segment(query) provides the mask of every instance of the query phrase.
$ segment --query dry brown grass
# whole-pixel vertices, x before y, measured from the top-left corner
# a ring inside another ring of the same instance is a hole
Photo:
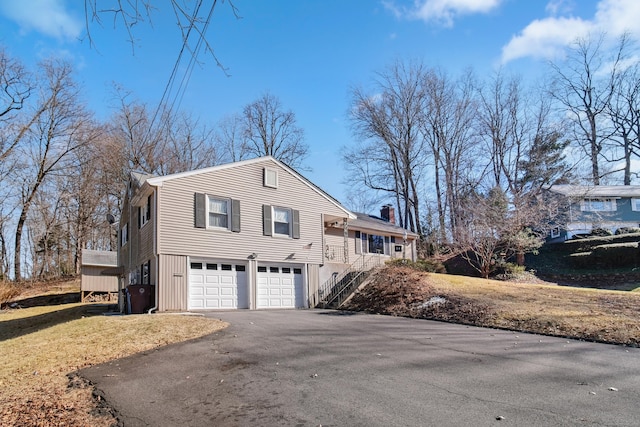
[[[14,310],[4,310],[0,312],[0,426],[22,425],[63,426],[108,426],[114,421],[111,416],[95,413],[96,404],[92,397],[92,389],[80,383],[70,389],[67,374],[81,368],[148,350],[171,343],[188,340],[209,334],[226,326],[223,322],[202,317],[171,315],[149,315],[105,316],[101,314],[107,309],[105,304],[67,304]]]
[[[8,281],[0,280],[0,305],[12,300],[19,295],[21,291],[20,287],[13,283]]]
[[[635,346],[640,345],[640,293],[630,292],[506,282],[431,273],[421,273],[405,268],[392,267],[383,270],[376,274],[370,284],[361,290],[344,308],[396,315],[436,319],[488,327],[492,327]],[[435,297],[442,297],[446,302],[424,306],[423,303]]]

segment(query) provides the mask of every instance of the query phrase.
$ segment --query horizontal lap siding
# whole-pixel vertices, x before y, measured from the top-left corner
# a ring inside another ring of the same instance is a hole
[[[142,228],[138,229],[137,226],[138,216],[137,207],[135,207],[135,212],[134,214],[136,221],[134,226],[138,244],[138,257],[135,264],[139,265],[147,261],[152,259],[154,255],[153,250],[153,230],[155,226],[155,219],[153,214],[151,218]],[[153,203],[152,208],[153,210]]]
[[[266,161],[168,180],[162,184],[160,201],[161,207],[159,253],[169,254],[246,260],[251,253],[258,253],[258,261],[312,263],[322,263],[322,214],[344,215],[343,211],[304,183],[271,161]],[[206,193],[213,196],[240,200],[241,212],[241,233],[194,228],[194,196],[195,192]],[[300,239],[282,238],[263,235],[262,208],[266,204],[294,209],[300,211]],[[263,186],[263,170],[264,166],[279,169],[279,183],[277,189]]]
[[[121,243],[122,235],[121,237],[122,228],[125,223],[129,222],[129,236],[131,235],[131,225],[129,215],[129,199],[130,198],[126,197],[123,206],[121,223],[120,221],[118,232],[118,243],[119,249],[118,253],[119,261],[119,266],[123,266],[125,273],[128,273],[130,266],[129,258],[131,247],[131,239],[129,238],[129,242],[125,245],[121,247]],[[128,284],[128,281],[125,282]]]

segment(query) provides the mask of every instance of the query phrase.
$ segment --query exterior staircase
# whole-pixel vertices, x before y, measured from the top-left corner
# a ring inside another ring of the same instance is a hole
[[[340,274],[336,275],[327,281],[319,288],[316,308],[324,308],[337,309],[359,286],[370,274],[373,268],[381,264],[380,257],[376,255],[371,255],[367,256],[363,255]]]

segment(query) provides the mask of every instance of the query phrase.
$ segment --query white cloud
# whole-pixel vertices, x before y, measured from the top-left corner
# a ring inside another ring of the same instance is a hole
[[[404,17],[410,19],[418,19],[427,22],[436,22],[447,27],[453,26],[454,19],[460,16],[481,13],[487,13],[499,6],[503,0],[414,0],[414,6],[411,8],[399,8],[393,2],[387,1],[383,3],[385,7],[394,13],[398,17]]]
[[[572,0],[550,0],[545,9],[548,13],[552,15],[556,15],[562,13],[569,13],[573,9],[574,3]]]
[[[579,37],[588,33],[591,27],[590,23],[586,22],[579,18],[548,18],[541,20],[536,20],[532,22],[522,31],[520,35],[513,37],[509,43],[502,50],[502,62],[505,63],[515,59],[524,57],[545,58],[551,58],[556,57],[564,51],[564,48]]]
[[[640,28],[637,24],[640,19],[640,0],[600,0],[597,5],[594,15],[590,20],[572,16],[562,17],[549,17],[531,22],[520,33],[512,38],[502,49],[502,62],[506,63],[513,60],[526,57],[541,58],[554,58],[563,52],[565,48],[579,38],[603,33],[610,37],[618,37],[627,31],[633,38],[640,39]],[[568,5],[562,1],[552,0],[547,6],[547,11],[553,14],[563,12],[568,14],[568,9],[561,7]]]
[[[79,37],[83,29],[83,25],[81,21],[69,13],[66,9],[64,0],[32,0],[26,1],[4,0],[0,0],[0,12],[8,18],[16,22],[20,26],[22,31],[27,32],[34,30],[51,37],[70,40]]]

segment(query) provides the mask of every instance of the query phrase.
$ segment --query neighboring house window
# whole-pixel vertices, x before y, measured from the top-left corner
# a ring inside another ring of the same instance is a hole
[[[555,227],[550,230],[550,234],[551,238],[556,238],[560,237],[560,229],[559,227]]]
[[[640,198],[632,198],[631,201],[632,210],[635,211],[640,211]]]
[[[121,235],[121,246],[125,246],[128,241],[128,223],[125,223],[121,230],[120,237]]]
[[[151,196],[148,196],[147,199],[146,204],[143,206],[138,208],[139,220],[139,228],[142,228],[145,224],[149,222],[151,213]]]
[[[195,193],[194,198],[194,227],[199,228],[228,229],[234,232],[241,232],[240,221],[240,200],[223,198],[211,196],[201,193]]]
[[[264,168],[264,186],[268,187],[277,188],[278,186],[278,171],[275,169],[268,168]]]
[[[290,208],[276,207],[268,205],[263,205],[263,234],[269,236],[287,236],[296,239],[300,239],[300,234],[299,211]]]
[[[616,203],[615,199],[607,198],[587,198],[582,201],[581,206],[581,210],[584,211],[596,212],[615,211],[616,209]]]

